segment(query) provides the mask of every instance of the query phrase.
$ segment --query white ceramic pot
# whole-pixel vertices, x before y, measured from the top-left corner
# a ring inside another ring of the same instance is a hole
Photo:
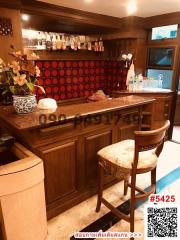
[[[30,113],[34,111],[37,105],[37,103],[35,95],[22,96],[18,96],[14,95],[13,98],[13,105],[15,109],[18,114],[26,114]]]

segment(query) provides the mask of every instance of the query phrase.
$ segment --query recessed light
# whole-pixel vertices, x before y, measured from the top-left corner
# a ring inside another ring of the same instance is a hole
[[[30,16],[26,14],[22,14],[21,17],[23,21],[29,21],[30,17]]]
[[[137,4],[135,0],[131,0],[128,2],[127,9],[128,15],[130,15],[134,14],[137,10]]]
[[[84,0],[86,3],[90,3],[94,1],[92,0]]]

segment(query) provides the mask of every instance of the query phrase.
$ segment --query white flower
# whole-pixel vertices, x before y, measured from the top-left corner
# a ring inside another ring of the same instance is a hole
[[[39,77],[40,75],[40,70],[38,66],[35,66],[36,77]]]

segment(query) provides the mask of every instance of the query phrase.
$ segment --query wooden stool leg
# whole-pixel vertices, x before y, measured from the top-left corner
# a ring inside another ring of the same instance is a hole
[[[103,188],[103,170],[104,170],[100,163],[98,163],[98,194],[97,201],[96,212],[99,212],[101,205],[102,198]]]
[[[130,176],[129,175],[125,177],[127,178],[124,179],[124,196],[127,195],[128,188],[129,178]]]
[[[135,194],[136,178],[136,174],[132,174],[131,179],[131,193],[130,208],[130,232],[132,232],[133,234],[134,230],[135,214],[135,202],[136,204],[135,198]],[[133,236],[132,238],[131,236],[130,240],[134,240]]]
[[[154,168],[151,172],[151,185],[153,185],[154,183],[155,187],[155,195],[156,193],[156,168]]]

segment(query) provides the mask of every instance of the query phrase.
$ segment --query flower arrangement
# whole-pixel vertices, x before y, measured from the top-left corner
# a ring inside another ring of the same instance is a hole
[[[4,77],[0,76],[0,83],[3,87],[3,94],[8,93],[6,92],[11,92],[12,95],[26,96],[27,95],[33,95],[36,87],[40,88],[42,92],[46,93],[45,92],[42,86],[39,85],[38,78],[40,75],[40,70],[38,66],[34,65],[34,61],[38,59],[38,56],[34,53],[30,56],[32,57],[30,58],[34,60],[28,60],[27,55],[23,55],[20,51],[16,52],[13,52],[9,54],[15,59],[10,63],[6,64],[5,63],[0,57],[0,75],[4,74]],[[14,49],[13,45],[11,48]]]

